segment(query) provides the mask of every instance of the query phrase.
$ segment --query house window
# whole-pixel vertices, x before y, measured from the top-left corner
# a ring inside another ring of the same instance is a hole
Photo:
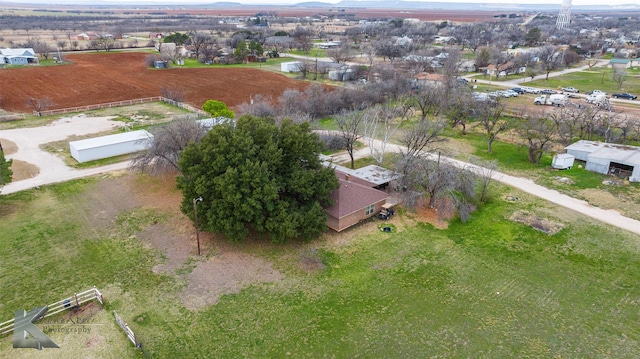
[[[374,210],[375,206],[376,205],[372,204],[368,206],[367,206],[365,214],[368,215],[370,215],[374,213]]]

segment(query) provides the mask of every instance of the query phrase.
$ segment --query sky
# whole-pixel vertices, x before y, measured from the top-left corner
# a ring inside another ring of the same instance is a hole
[[[100,0],[93,3],[95,4],[103,3],[108,4],[125,4],[129,5],[136,4],[170,4],[174,5],[185,4],[209,4],[217,2],[233,2],[245,4],[267,5],[290,4],[294,4],[302,2],[317,1],[334,4],[338,3],[340,0]],[[490,3],[510,5],[525,4],[546,4],[561,5],[563,0],[465,0],[435,0],[434,2],[455,2],[478,3]],[[607,5],[638,4],[639,0],[572,0],[572,5]],[[90,0],[55,0],[51,1],[41,0],[27,0],[23,3],[42,3],[65,4],[92,3]],[[6,0],[12,2],[20,2],[17,0]],[[419,0],[404,0],[407,1],[421,1]],[[349,0],[353,2],[358,0]]]

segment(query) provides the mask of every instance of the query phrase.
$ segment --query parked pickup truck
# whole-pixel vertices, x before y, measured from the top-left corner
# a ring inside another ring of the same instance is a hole
[[[579,91],[579,90],[573,87],[563,87],[560,89],[564,92],[574,93],[578,93]]]

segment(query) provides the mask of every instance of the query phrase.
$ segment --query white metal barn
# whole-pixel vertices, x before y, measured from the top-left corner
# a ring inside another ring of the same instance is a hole
[[[281,63],[281,72],[296,72],[300,71],[300,67],[303,63],[300,61],[295,61],[293,62],[285,62]]]
[[[630,182],[640,182],[640,147],[605,143],[581,140],[567,147],[567,153],[574,155],[578,159],[586,162],[585,168],[590,171],[605,174],[613,174],[622,177],[628,177]]]
[[[573,155],[577,159],[582,161],[587,162],[587,158],[589,154],[597,150],[602,147],[604,143],[592,141],[580,140],[566,147],[567,153]]]
[[[140,130],[105,136],[82,140],[69,142],[70,149],[72,157],[81,163],[101,159],[127,154],[133,153],[147,149],[152,142],[153,135],[144,130]]]

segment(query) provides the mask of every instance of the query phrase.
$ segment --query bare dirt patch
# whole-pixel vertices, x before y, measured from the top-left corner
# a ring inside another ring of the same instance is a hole
[[[222,295],[239,292],[242,288],[255,284],[280,280],[284,277],[267,261],[247,253],[257,246],[269,246],[266,244],[249,242],[241,244],[232,244],[209,233],[200,231],[200,239],[202,256],[197,256],[197,246],[194,228],[190,220],[180,212],[181,194],[176,188],[175,176],[153,177],[131,173],[104,183],[111,183],[113,188],[122,188],[122,193],[130,198],[126,200],[120,196],[116,197],[122,204],[115,206],[121,211],[133,204],[147,208],[154,209],[168,215],[166,220],[149,226],[136,235],[139,239],[159,252],[158,264],[153,268],[154,272],[177,276],[186,286],[177,296],[189,310],[197,310],[216,303]],[[103,196],[109,195],[110,190],[96,186]]]
[[[558,232],[564,228],[564,224],[540,217],[534,214],[530,213],[526,211],[518,211],[513,213],[509,219],[513,221],[527,225],[539,231],[543,232],[547,234],[552,235]]]
[[[304,89],[306,84],[276,73],[249,68],[172,68],[160,70],[148,68],[145,64],[145,58],[149,53],[123,52],[124,53],[72,54],[65,57],[72,64],[56,66],[35,66],[7,69],[0,72],[0,95],[3,100],[3,108],[9,111],[24,112],[32,111],[25,102],[25,98],[49,98],[53,103],[52,108],[65,108],[156,96],[160,96],[162,87],[175,87],[184,89],[186,93],[185,101],[198,108],[209,99],[215,99],[225,102],[228,106],[233,107],[249,100],[249,94],[260,94],[266,97],[277,98],[287,89]]]
[[[113,173],[104,176],[99,179],[86,191],[81,194],[83,198],[76,201],[76,205],[78,215],[83,216],[85,221],[89,225],[86,227],[97,231],[108,227],[121,212],[133,209],[138,206],[131,184],[131,177],[127,172],[121,173]]]
[[[17,152],[18,148],[16,144],[13,142],[6,139],[0,138],[0,146],[5,155],[9,155]]]
[[[40,173],[40,168],[32,164],[23,161],[12,159],[11,169],[13,174],[12,175],[12,181],[17,181],[32,178]]]
[[[237,293],[243,288],[253,284],[264,282],[274,282],[285,278],[265,260],[240,252],[225,252],[220,255],[209,259],[205,262],[200,262],[187,277],[189,283],[180,296],[186,309],[197,310],[216,303],[223,294]]]

